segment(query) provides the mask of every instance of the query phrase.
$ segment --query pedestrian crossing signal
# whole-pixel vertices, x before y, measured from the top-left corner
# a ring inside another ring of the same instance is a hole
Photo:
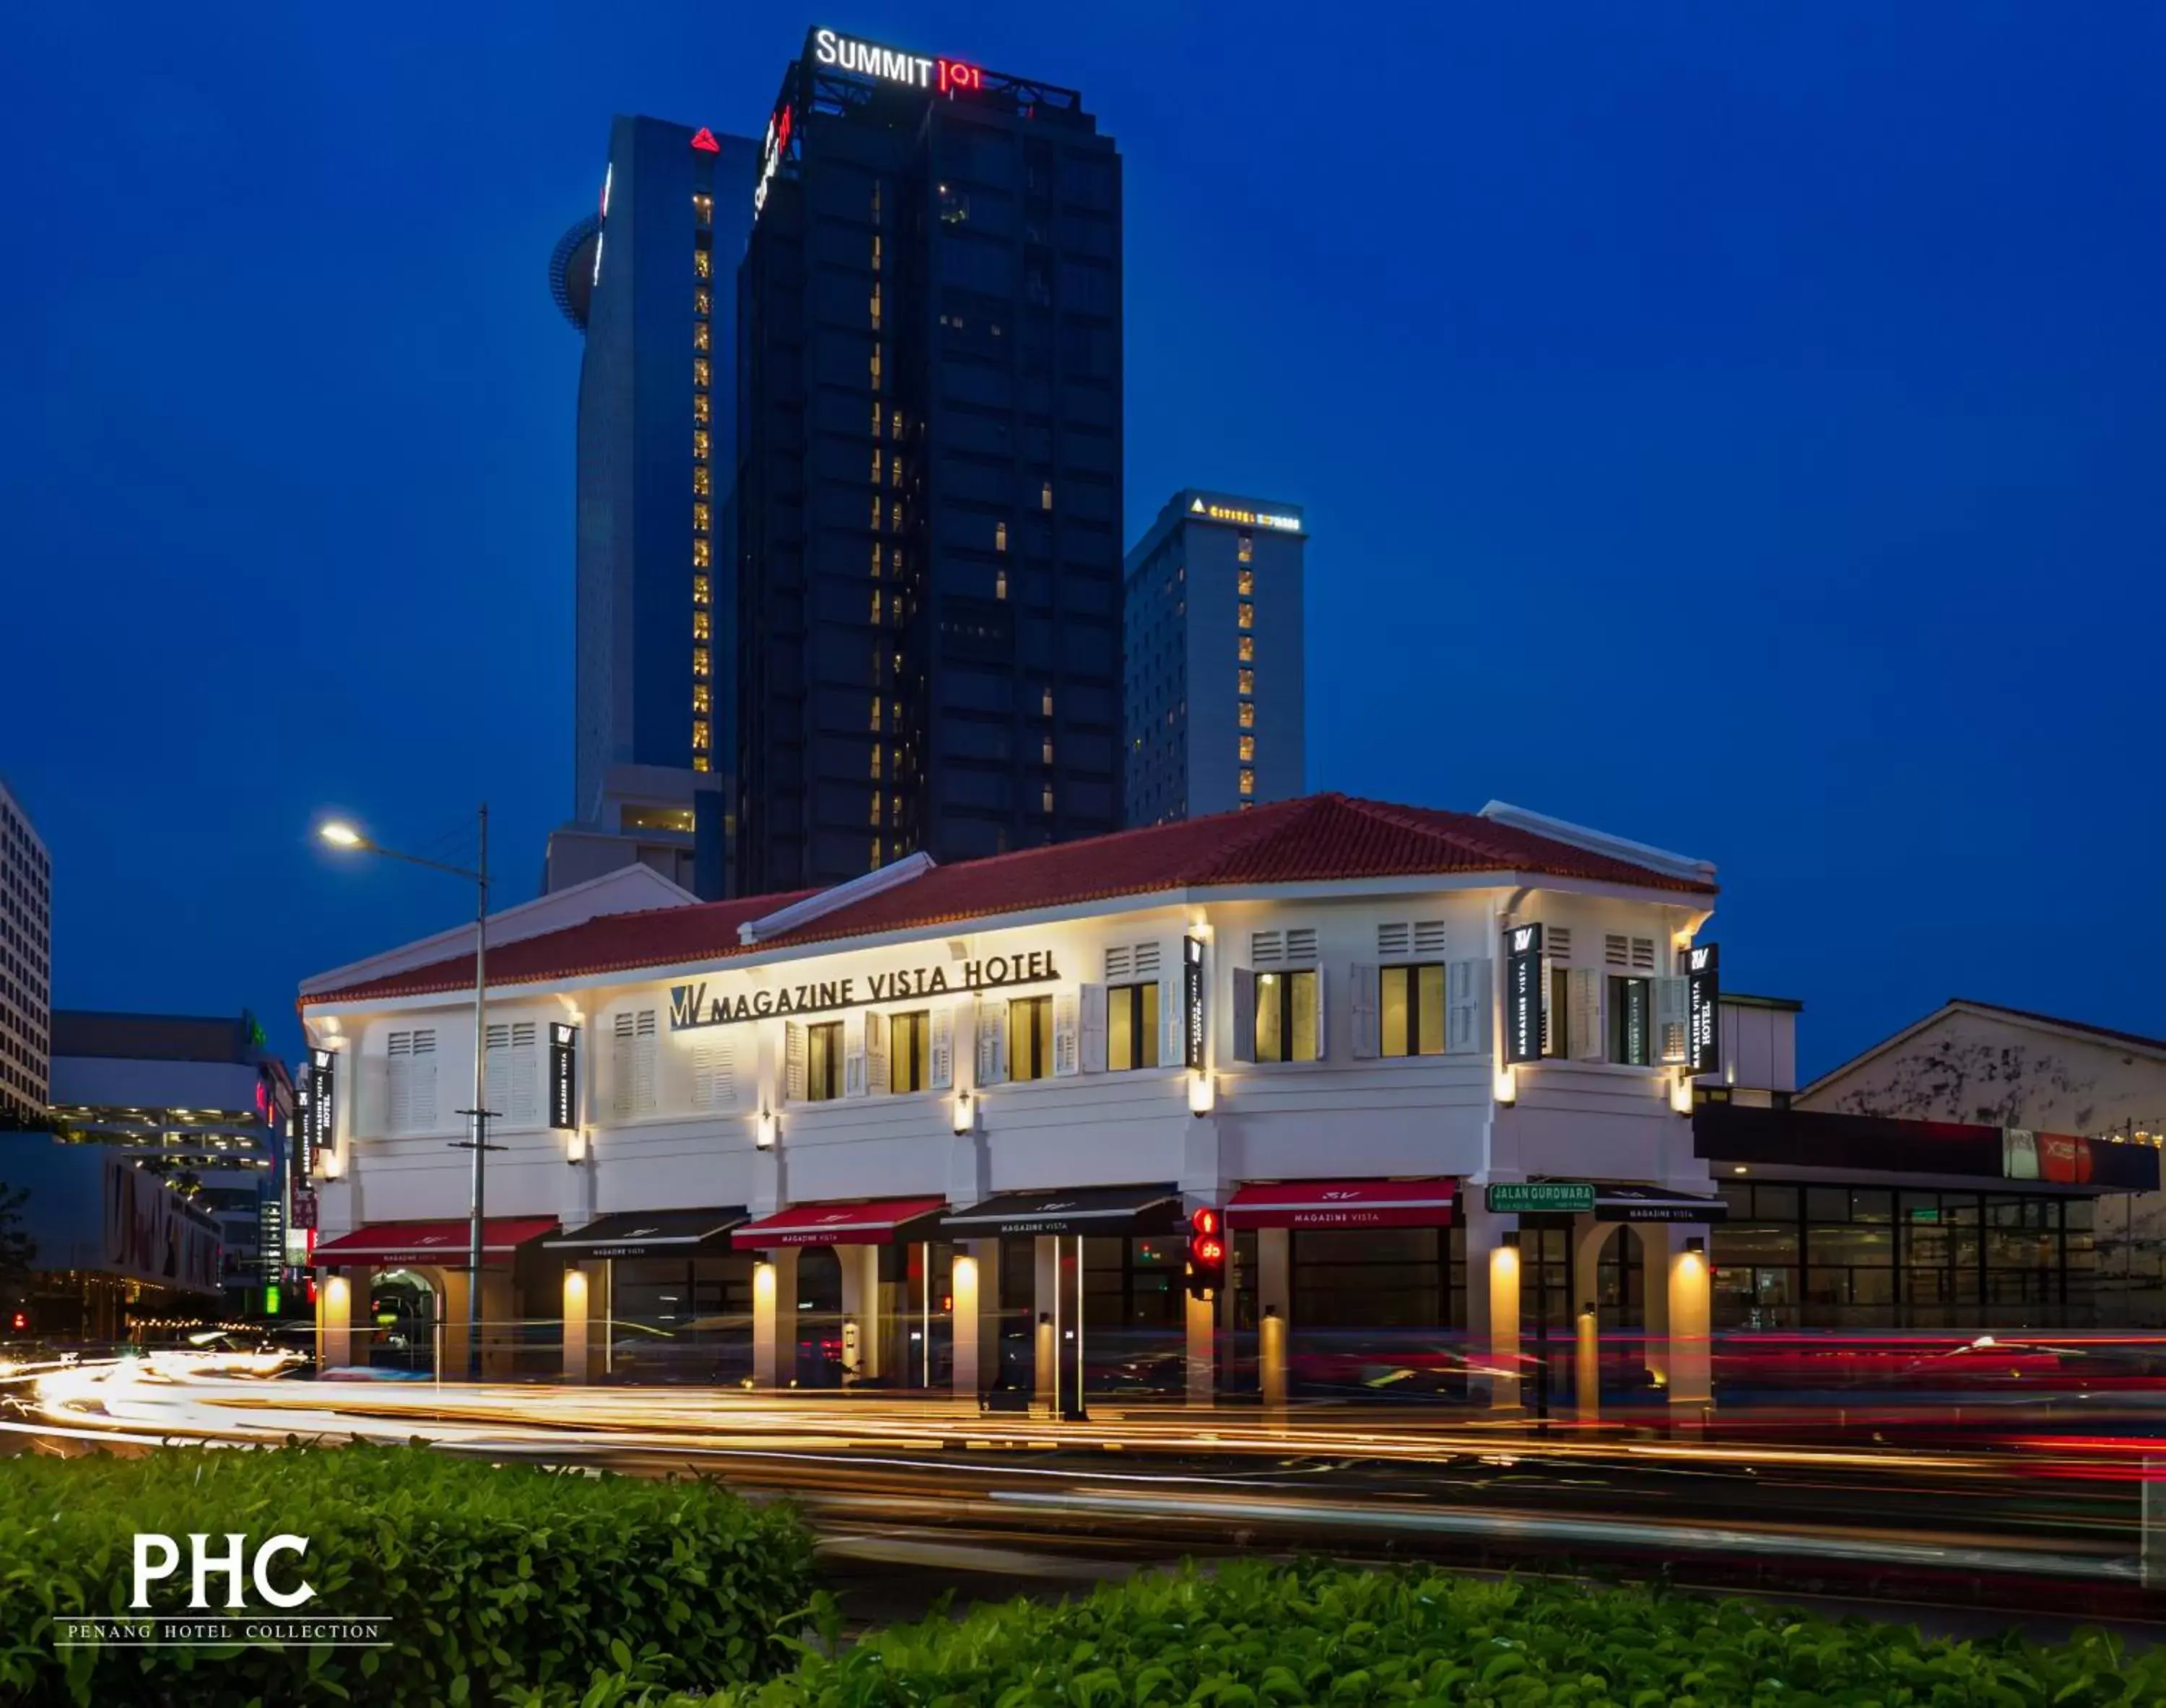
[[[1205,1205],[1191,1213],[1186,1276],[1188,1294],[1199,1299],[1211,1299],[1226,1284],[1227,1251],[1221,1214],[1218,1210]]]

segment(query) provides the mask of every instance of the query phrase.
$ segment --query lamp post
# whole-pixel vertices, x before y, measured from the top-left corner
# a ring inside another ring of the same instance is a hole
[[[481,1294],[484,1235],[484,1166],[487,1144],[486,1031],[486,924],[488,910],[488,807],[484,802],[479,806],[477,868],[464,868],[383,846],[342,820],[324,823],[318,831],[323,840],[336,846],[367,851],[473,881],[476,884],[474,1017],[474,1073],[472,1109],[462,1112],[472,1119],[472,1140],[452,1147],[472,1150],[469,1231],[469,1280],[468,1305],[468,1377],[477,1382],[482,1378]]]

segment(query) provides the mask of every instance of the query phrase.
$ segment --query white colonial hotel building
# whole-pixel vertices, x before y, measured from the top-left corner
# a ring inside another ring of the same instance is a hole
[[[1708,1398],[1708,1224],[1721,1210],[1692,1140],[1681,959],[1714,906],[1712,867],[1500,805],[1469,815],[1323,795],[942,868],[917,856],[829,891],[701,904],[641,867],[497,915],[490,949],[486,1363],[496,1373],[818,1385],[838,1378],[972,1394],[998,1387],[1072,1406],[1080,1367],[1086,1390],[1284,1393],[1286,1383],[1360,1386],[1363,1368],[1419,1369],[1444,1331],[1490,1371],[1517,1369],[1526,1285],[1560,1323],[1599,1295],[1605,1321],[1640,1327],[1674,1404],[1697,1408]],[[316,1260],[325,1366],[376,1357],[368,1302],[380,1293],[421,1299],[444,1369],[463,1369],[468,1194],[464,1116],[473,1083],[472,949],[459,930],[309,981],[300,1000],[309,1043],[335,1057]],[[1530,921],[1544,926],[1545,1058],[1508,1068],[1503,1044],[1506,931]],[[1224,1211],[1235,1267],[1223,1293],[1195,1300],[1182,1283],[1188,1215],[1200,1205]],[[1485,1187],[1547,1178],[1596,1184],[1603,1207],[1569,1219],[1491,1213]],[[1500,1406],[1523,1397],[1503,1373],[1483,1384]]]

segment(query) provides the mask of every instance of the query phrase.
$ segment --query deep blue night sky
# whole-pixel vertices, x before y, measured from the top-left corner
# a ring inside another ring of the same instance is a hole
[[[1494,796],[1717,861],[1727,890],[1714,926],[1732,987],[1803,998],[1802,1066],[1817,1071],[1957,993],[2166,1035],[2158,649],[2166,605],[2166,181],[2157,119],[2166,13],[2151,4],[1247,8],[1127,0],[1065,7],[852,3],[819,15],[771,5],[30,8],[10,18],[0,115],[16,204],[0,287],[4,693],[0,760],[55,855],[59,1004],[263,1014],[288,1047],[298,978],[459,920],[469,902],[453,881],[319,851],[309,825],[337,806],[388,841],[465,855],[473,801],[493,802],[505,901],[526,899],[570,797],[573,414],[578,344],[546,293],[551,244],[595,198],[613,110],[757,133],[810,24],[1078,86],[1126,157],[1129,538],[1185,483],[1296,499],[1310,515],[1310,785],[1471,810]]]

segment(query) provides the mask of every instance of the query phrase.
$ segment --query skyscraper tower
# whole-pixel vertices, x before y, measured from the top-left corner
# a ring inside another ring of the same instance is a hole
[[[1305,793],[1304,553],[1308,537],[1300,509],[1282,503],[1187,489],[1170,499],[1128,556],[1125,600],[1126,822],[1134,827],[1232,810]]]
[[[567,232],[551,259],[552,295],[585,339],[578,392],[577,442],[575,768],[573,820],[551,836],[546,887],[558,888],[639,859],[705,896],[724,889],[733,734],[736,597],[724,525],[736,454],[736,271],[749,228],[758,145],[645,117],[614,119],[598,210]]]
[[[1107,830],[1118,825],[1123,414],[1120,158],[1075,91],[818,29],[786,72],[763,146],[740,290],[738,886],[748,894],[840,881],[921,848],[944,861]]]

